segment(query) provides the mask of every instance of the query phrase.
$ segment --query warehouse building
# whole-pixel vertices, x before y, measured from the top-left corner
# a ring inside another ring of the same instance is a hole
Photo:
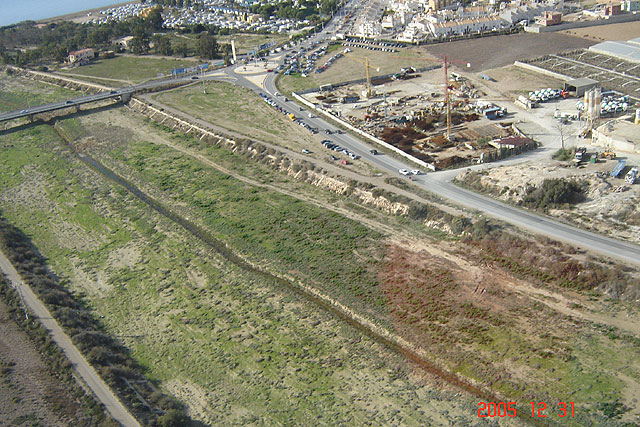
[[[599,86],[599,82],[593,79],[584,77],[583,78],[579,78],[565,82],[564,89],[568,91],[572,95],[576,97],[580,97],[584,96],[584,93],[590,89]]]
[[[608,41],[594,45],[589,48],[590,51],[611,56],[631,62],[640,63],[640,37],[626,41]]]

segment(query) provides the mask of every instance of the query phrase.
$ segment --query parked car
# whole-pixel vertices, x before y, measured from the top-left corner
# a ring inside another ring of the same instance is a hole
[[[305,154],[311,154],[311,151],[307,149],[302,149],[301,152]]]

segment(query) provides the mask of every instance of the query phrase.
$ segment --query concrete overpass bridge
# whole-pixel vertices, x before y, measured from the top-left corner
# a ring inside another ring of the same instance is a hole
[[[36,106],[4,113],[0,113],[0,123],[26,117],[33,121],[35,115],[73,107],[77,108],[82,105],[112,99],[120,99],[126,103],[134,93],[153,91],[184,85],[191,82],[199,77],[187,76],[178,79],[172,78],[152,81],[138,85],[121,88],[117,88],[103,91],[98,93]]]

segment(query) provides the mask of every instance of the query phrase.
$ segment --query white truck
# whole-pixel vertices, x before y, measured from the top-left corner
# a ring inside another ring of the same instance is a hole
[[[627,173],[625,177],[625,182],[629,183],[630,184],[634,184],[638,178],[639,174],[638,167],[635,167],[630,170]]]

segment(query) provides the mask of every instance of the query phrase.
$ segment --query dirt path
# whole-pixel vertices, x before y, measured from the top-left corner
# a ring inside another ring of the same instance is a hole
[[[353,179],[360,182],[372,184],[379,188],[404,196],[422,203],[433,205],[440,209],[453,214],[461,213],[447,205],[437,203],[432,200],[428,200],[413,193],[387,183],[384,181],[385,177],[376,177],[364,175],[335,165],[320,159],[311,159],[307,156],[287,148],[262,141],[257,141],[261,144],[268,148],[272,148],[277,151],[281,152],[291,159],[305,161],[310,161],[328,172],[335,174],[348,179]],[[140,98],[157,108],[202,127],[229,136],[239,138],[248,138],[248,135],[244,135],[197,118],[179,110],[173,108],[154,99],[149,95],[142,95]],[[247,179],[236,174],[225,170],[225,172],[239,179]],[[268,187],[280,192],[286,191],[279,188],[270,186]],[[291,193],[293,197],[299,198],[303,197],[298,193]],[[252,181],[251,184],[258,185],[256,181]],[[323,208],[329,208],[325,205],[322,205]],[[195,153],[187,153],[191,155]]]
[[[12,318],[7,305],[0,301],[0,379],[0,425],[17,425],[20,419],[28,419],[34,425],[69,425],[71,420],[67,419],[52,407],[56,398],[69,391],[63,388],[63,384],[53,377],[29,337]]]
[[[86,78],[109,81],[118,82],[124,83],[131,86],[131,82],[126,80],[120,79],[109,78],[93,76],[89,76],[80,74],[70,73],[57,72],[56,75],[68,77]]]
[[[22,296],[24,301],[33,315],[39,319],[42,324],[49,332],[52,339],[63,351],[73,365],[76,372],[82,377],[86,384],[94,393],[98,400],[102,403],[113,418],[126,427],[139,427],[140,425],[97,373],[75,346],[67,334],[62,329],[41,301],[33,292],[30,287],[23,282],[17,272],[4,253],[0,252],[0,268]]]

